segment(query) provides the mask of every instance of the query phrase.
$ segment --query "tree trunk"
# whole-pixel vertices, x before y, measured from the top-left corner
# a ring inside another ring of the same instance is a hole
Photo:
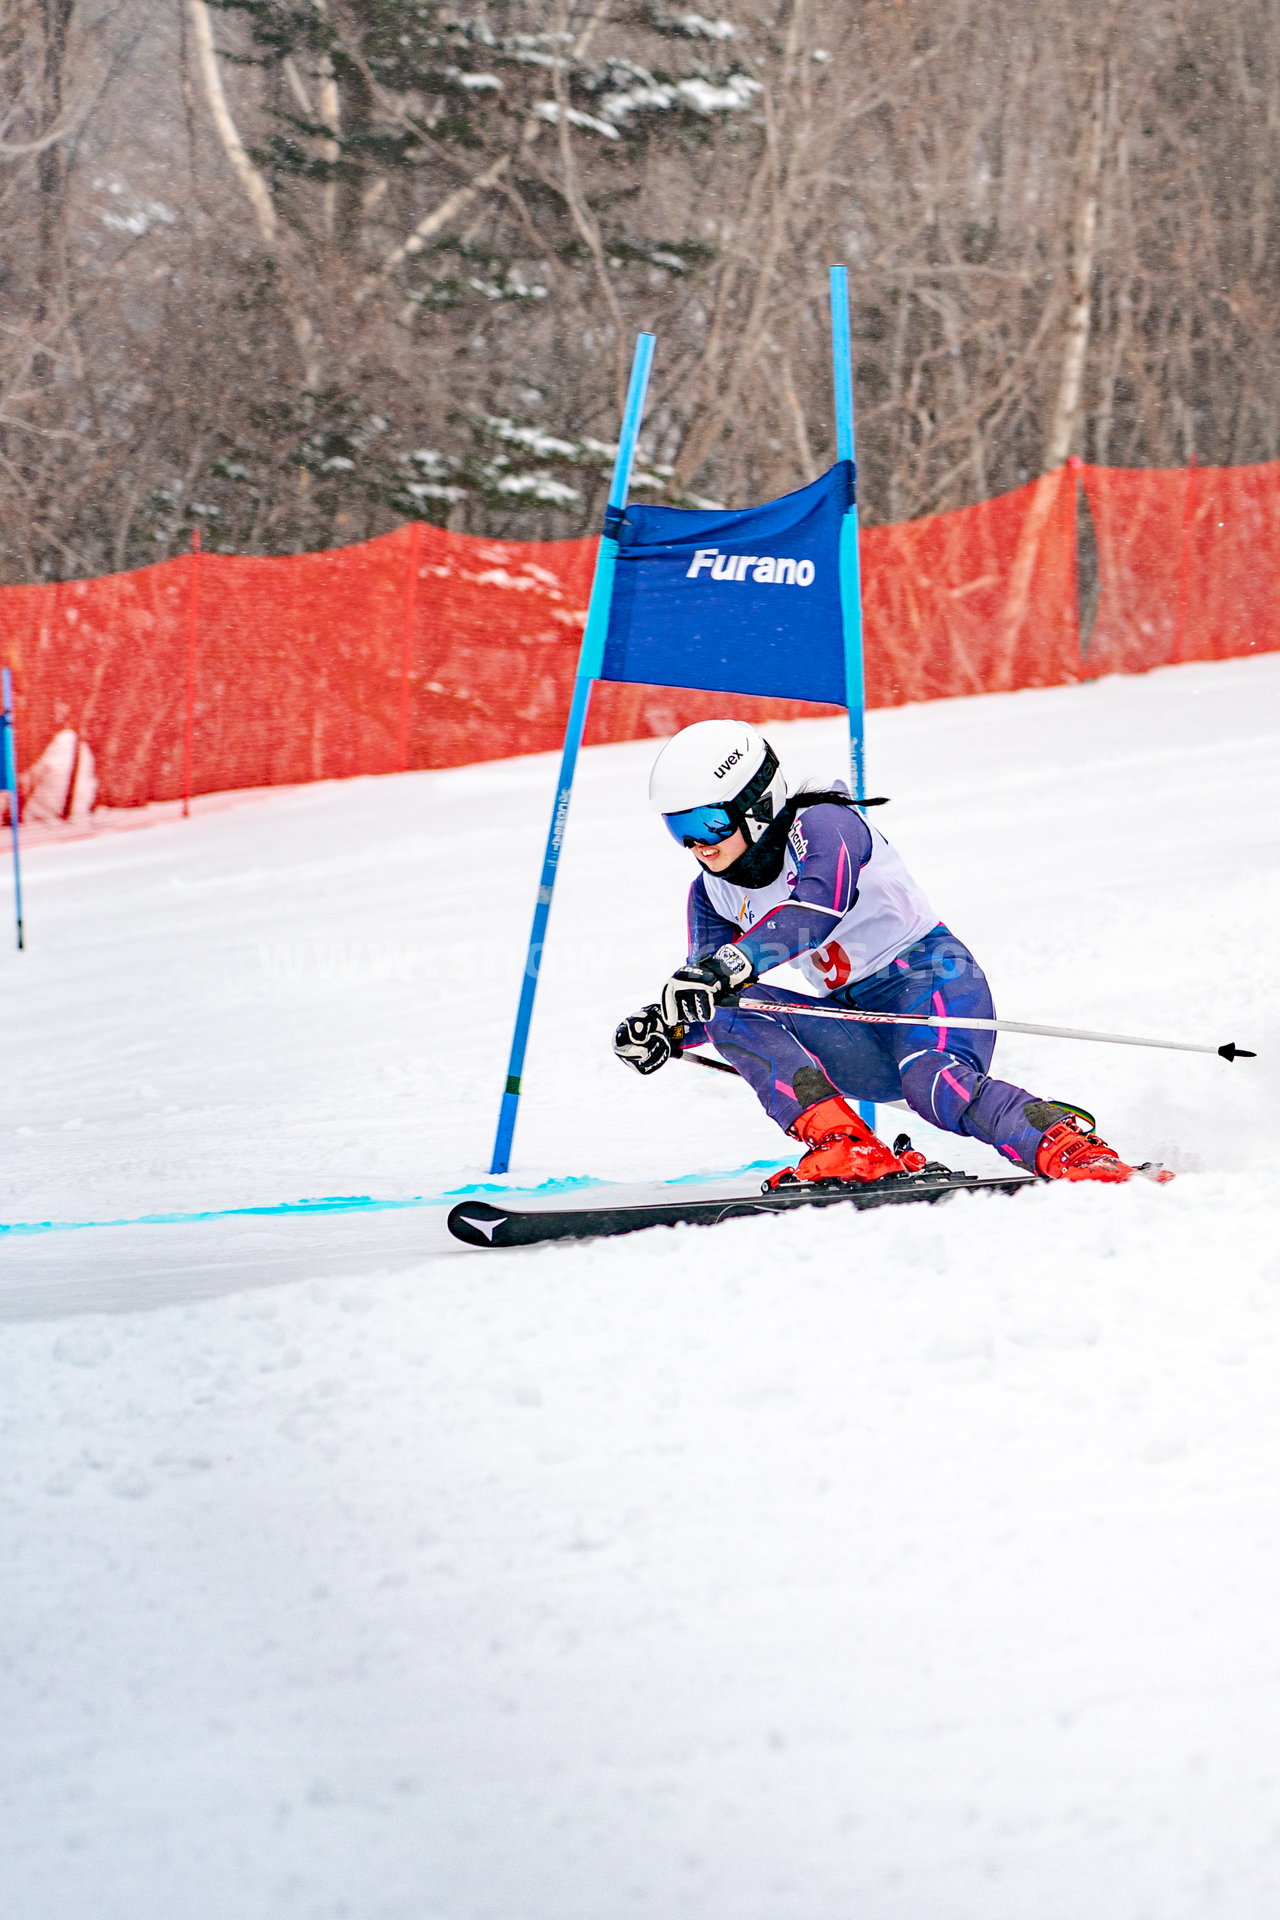
[[[1077,427],[1089,334],[1107,103],[1107,70],[1103,60],[1096,72],[1082,145],[1083,167],[1079,179],[1069,264],[1068,297],[1057,388],[1044,444],[1042,476],[1036,482],[1011,567],[1005,617],[1006,649],[1012,650],[1027,613],[1033,574],[1061,482],[1058,471],[1069,457]]]
[[[37,320],[45,319],[53,306],[55,290],[61,285],[65,270],[65,225],[67,170],[66,148],[61,140],[55,140],[38,154],[36,165],[39,207],[39,235]],[[41,0],[40,17],[43,37],[42,114],[44,126],[55,126],[63,110],[67,57],[67,43],[75,0]]]

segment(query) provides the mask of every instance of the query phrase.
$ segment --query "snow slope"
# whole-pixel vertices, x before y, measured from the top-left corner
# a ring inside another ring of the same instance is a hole
[[[497,1256],[452,1247],[438,1205],[327,1215],[258,1214],[0,1236],[4,1469],[0,1493],[0,1913],[36,1920],[354,1915],[357,1920],[668,1920],[1180,1920],[1271,1916],[1280,1866],[1278,1207],[1268,1089],[1280,907],[1280,658],[871,715],[870,759],[884,823],[1016,1017],[1256,1045],[1256,1064],[1007,1038],[996,1059],[1011,1077],[1094,1108],[1117,1146],[1180,1169],[1170,1189],[1057,1190],[890,1215],[816,1214]],[[4,1221],[99,1221],[259,1207],[325,1194],[427,1199],[483,1178],[554,769],[542,759],[205,803],[192,820],[31,850],[28,954],[0,957],[5,998]],[[646,813],[644,743],[586,754],[555,909],[513,1178],[653,1179],[778,1156],[781,1139],[733,1082],[683,1066],[641,1084],[606,1053],[616,1014],[649,997],[680,951],[686,862]],[[840,730],[816,723],[777,730],[792,770],[836,771]],[[993,1165],[982,1148],[946,1143],[952,1164]]]

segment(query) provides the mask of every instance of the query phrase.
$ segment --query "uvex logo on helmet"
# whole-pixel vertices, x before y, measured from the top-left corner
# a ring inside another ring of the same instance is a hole
[[[726,554],[715,548],[704,548],[695,551],[685,577],[693,579],[708,569],[712,580],[741,583],[750,577],[753,583],[809,587],[815,579],[815,563],[808,559],[797,560],[788,556],[758,556],[747,554]]]
[[[743,758],[743,750],[739,748],[734,750],[714,771],[716,779],[723,779],[733,766]]]

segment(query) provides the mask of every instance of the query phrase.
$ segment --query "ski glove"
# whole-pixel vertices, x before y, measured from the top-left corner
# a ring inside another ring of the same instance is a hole
[[[664,1023],[658,1006],[651,1004],[623,1020],[614,1032],[613,1049],[617,1056],[641,1075],[647,1075],[655,1072],[681,1051],[678,1037]]]
[[[738,993],[754,979],[754,969],[748,956],[733,944],[727,944],[712,955],[698,962],[689,962],[674,973],[663,989],[660,1004],[661,1017],[668,1027],[688,1026],[708,1023],[712,1020],[717,1003],[729,995]]]

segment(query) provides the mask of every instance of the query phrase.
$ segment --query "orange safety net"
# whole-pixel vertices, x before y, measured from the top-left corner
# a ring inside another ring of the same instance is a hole
[[[117,808],[228,789],[463,764],[558,748],[564,731],[593,566],[596,541],[494,542],[416,524],[358,546],[284,559],[194,555],[99,580],[0,589],[0,656],[15,668],[18,748],[28,766],[60,728],[72,728],[96,755],[100,803]],[[1076,588],[1076,469],[1066,469],[970,509],[862,532],[868,702],[871,706],[1066,682],[1097,673],[1280,647],[1280,466],[1150,474],[1079,468],[1095,532],[1103,590],[1092,639],[1082,663]],[[593,695],[589,742],[664,735],[724,708],[724,695],[606,683]],[[833,711],[803,702],[739,698],[734,709],[757,721]]]
[[[1097,546],[1100,593],[1096,617],[1085,658],[1088,675],[1143,671],[1161,665],[1235,657],[1280,649],[1280,462],[1236,467],[1140,470],[1082,467],[1080,473]]]
[[[1062,684],[1080,678],[1080,652],[1075,570],[1075,489],[1073,475],[1065,468],[1013,492],[961,510],[862,531],[860,545],[864,610],[867,705],[881,707],[951,696]]]
[[[195,554],[115,577],[45,586],[0,589],[0,634],[15,671],[18,749],[28,765],[61,727],[71,727],[95,752],[100,804],[124,808],[206,792],[455,765],[554,749],[563,736],[594,561],[595,540],[536,543],[489,542],[415,524],[368,543],[325,553],[278,559]],[[675,728],[716,709],[716,696],[617,686],[597,690],[589,737],[597,742]],[[813,711],[801,703],[750,701],[751,718]]]

